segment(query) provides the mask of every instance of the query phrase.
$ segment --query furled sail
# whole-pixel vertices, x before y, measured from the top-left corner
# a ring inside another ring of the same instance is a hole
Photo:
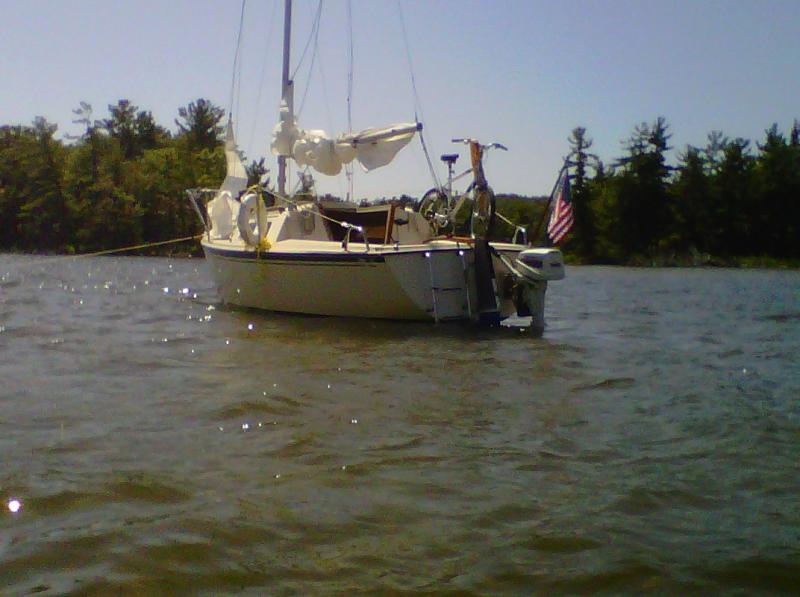
[[[232,121],[230,118],[227,124],[224,149],[226,160],[226,176],[222,183],[213,200],[208,202],[207,209],[211,225],[211,235],[216,238],[229,238],[234,230],[234,214],[238,213],[238,203],[236,199],[247,187],[247,174],[235,141]]]
[[[236,145],[233,128],[232,119],[229,119],[227,125],[225,139],[226,176],[219,190],[228,190],[233,197],[237,197],[239,193],[247,188],[247,174]]]
[[[335,175],[341,171],[343,165],[351,163],[356,158],[367,171],[386,165],[392,161],[399,151],[409,143],[416,132],[422,128],[421,123],[402,123],[379,129],[373,128],[350,134],[342,134],[334,138],[329,137],[324,130],[306,130],[298,127],[285,102],[281,107],[279,121],[274,129],[271,147],[273,155],[280,155],[293,158],[299,166],[310,166],[322,174]]]

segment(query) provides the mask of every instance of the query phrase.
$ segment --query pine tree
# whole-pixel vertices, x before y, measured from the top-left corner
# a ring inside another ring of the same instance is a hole
[[[200,98],[195,102],[190,102],[188,106],[179,108],[179,119],[174,120],[179,129],[179,135],[184,136],[193,150],[212,150],[219,145],[221,136],[223,132],[223,126],[220,124],[224,116],[224,110],[216,106],[208,100]]]
[[[773,124],[766,132],[765,141],[757,146],[761,152],[757,159],[757,201],[759,206],[756,233],[756,238],[763,249],[770,254],[785,257],[800,256],[800,220],[800,172],[798,168],[800,164],[797,157],[797,146],[792,146],[778,130],[777,124]]]
[[[670,167],[666,164],[665,153],[669,150],[668,141],[671,136],[668,132],[668,126],[664,117],[658,117],[652,125],[642,123],[636,127],[626,146],[628,154],[618,162],[623,167],[619,199],[619,215],[628,233],[624,241],[624,248],[628,253],[653,254],[658,250],[658,244],[669,227],[670,210],[669,210],[667,189]]]
[[[568,243],[573,246],[578,254],[584,258],[590,258],[594,254],[595,238],[595,224],[590,204],[591,198],[587,177],[587,167],[594,166],[596,170],[600,159],[594,154],[587,152],[593,146],[593,140],[586,136],[586,129],[582,127],[575,127],[568,139],[571,149],[568,159],[572,162],[575,172],[572,182],[572,204],[574,216],[573,236]]]
[[[129,160],[141,156],[144,150],[156,148],[169,134],[166,130],[156,124],[150,112],[140,110],[126,99],[120,99],[117,104],[108,106],[110,118],[102,120],[101,124],[107,133],[119,141],[125,159]]]
[[[751,254],[755,249],[756,239],[759,216],[757,207],[753,200],[754,194],[754,159],[749,150],[750,142],[740,137],[726,143],[718,174],[712,180],[712,201],[714,208],[713,215],[715,226],[710,230],[709,239],[713,243],[710,250],[715,253],[729,256]]]
[[[707,164],[703,150],[688,145],[685,152],[679,156],[680,164],[677,177],[670,189],[673,218],[672,233],[670,237],[672,248],[680,252],[691,250],[704,249],[707,245],[707,235],[713,224],[710,211],[709,196],[710,187],[706,172]]]

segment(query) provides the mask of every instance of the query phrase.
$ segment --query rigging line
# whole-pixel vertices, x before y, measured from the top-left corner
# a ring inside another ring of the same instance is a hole
[[[273,0],[272,9],[269,20],[269,28],[267,34],[260,76],[252,125],[249,130],[248,148],[252,147],[257,125],[259,121],[262,93],[264,84],[268,61],[269,50],[274,29],[276,8],[278,3],[277,0]]]
[[[506,223],[514,227],[518,227],[518,224],[512,221],[506,217],[504,216],[499,212],[495,210],[495,215],[505,222]]]
[[[234,91],[236,87],[237,77],[237,72],[239,65],[239,61],[245,11],[246,4],[246,0],[242,0],[240,19],[235,52],[232,70],[232,78],[231,83],[230,96],[228,106],[230,115],[233,111],[234,95]],[[240,72],[237,79],[241,80]]]
[[[319,0],[311,32],[295,69],[291,74],[290,79],[294,80],[297,73],[301,67],[305,59],[306,54],[310,46],[312,41],[316,36],[315,32],[318,33],[320,17],[321,17],[322,4],[322,0]]]
[[[330,106],[330,100],[327,87],[323,62],[324,57],[323,53],[319,53],[317,62],[320,79],[325,110],[326,122],[329,130],[334,131],[332,116]],[[342,180],[341,176],[336,176],[335,178],[339,193],[339,198],[346,194],[342,185]]]
[[[429,153],[423,132],[424,131],[419,130],[419,136],[421,144],[429,169],[430,173],[437,188],[441,188],[442,186],[434,167]]]
[[[347,7],[347,16],[349,40],[349,63],[348,76],[347,99],[347,109],[348,133],[352,133],[352,108],[353,86],[354,56],[353,30],[352,11],[352,1],[348,0]],[[348,198],[353,201],[354,195],[354,170],[350,164],[345,166],[346,175],[348,182]]]
[[[352,227],[352,225],[343,220],[338,220],[324,214],[318,209],[315,213],[323,219],[331,222],[343,227],[343,228]],[[300,206],[301,203],[286,196],[281,195],[275,191],[271,193],[275,198],[275,199],[296,207]],[[203,236],[202,233],[198,238]],[[256,187],[250,187],[254,189]]]
[[[170,244],[174,244],[202,238],[205,233],[201,233],[196,235],[178,238],[169,240],[146,243],[114,249],[104,250],[88,253],[84,253],[76,255],[63,255],[36,260],[24,265],[30,267],[44,265],[48,265],[52,263],[62,262],[68,260],[76,260],[80,258],[85,258],[94,257],[142,249]]]
[[[406,56],[414,100],[415,113],[417,111],[421,112],[421,104],[419,100],[419,96],[417,90],[413,65],[405,22],[400,0],[397,0],[397,5],[405,49],[406,51]]]
[[[353,30],[352,15],[352,4],[350,0],[348,0],[347,9],[347,15],[349,42],[349,57],[348,74],[347,97],[347,106],[348,132],[352,134],[352,108],[353,86],[354,56]]]
[[[328,92],[323,63],[323,54],[319,54],[317,63],[318,65],[318,69],[321,81],[322,91],[325,109],[328,128],[329,130],[333,131],[333,121],[330,106],[330,98]]]
[[[405,21],[400,1],[398,0],[397,5],[405,49],[413,95],[415,114],[415,121],[420,122],[419,115],[423,113],[421,103],[417,89],[412,59]],[[441,183],[430,156],[424,136],[424,131],[420,130],[419,136],[423,150],[429,169],[431,175],[436,187],[441,188]]]
[[[239,135],[239,115],[241,114],[240,110],[242,77],[241,74],[243,70],[243,58],[240,54],[238,67],[239,73],[237,84],[235,100],[236,106],[235,113],[237,114],[237,118],[234,124],[235,129],[234,133],[236,139]]]
[[[319,0],[319,6],[315,23],[315,29],[313,33],[314,43],[308,73],[308,80],[304,89],[299,108],[295,113],[299,116],[302,112],[308,92],[311,86],[311,82],[313,70],[318,53],[318,45],[321,17],[322,0]]]

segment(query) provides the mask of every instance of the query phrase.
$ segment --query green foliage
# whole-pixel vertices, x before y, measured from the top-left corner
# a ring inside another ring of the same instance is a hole
[[[23,159],[32,165],[29,175],[30,187],[20,208],[18,219],[18,230],[22,243],[27,244],[40,243],[46,250],[58,249],[68,239],[70,219],[63,187],[62,177],[64,158],[63,147],[52,138],[58,126],[49,123],[42,118],[37,118],[34,122],[32,133],[35,144]]]
[[[670,201],[674,226],[670,235],[669,247],[678,250],[682,247],[696,248],[707,245],[709,235],[716,224],[716,218],[712,217],[709,207],[711,198],[710,185],[706,172],[707,161],[702,150],[690,146],[679,157],[680,163],[677,177],[670,189]]]
[[[663,117],[659,117],[652,125],[642,123],[636,127],[626,146],[628,154],[618,161],[621,168],[621,183],[618,188],[618,217],[622,226],[627,232],[621,240],[622,247],[626,253],[645,253],[655,251],[657,243],[668,226],[669,212],[667,194],[667,180],[669,173],[669,168],[666,164],[665,152],[669,149],[667,142],[671,135],[667,134],[668,125]]]
[[[800,157],[800,148],[796,143],[792,145],[778,130],[777,125],[773,125],[766,133],[766,138],[763,144],[759,144],[760,155],[755,166],[757,209],[753,206],[751,210],[755,224],[753,232],[766,254],[787,257],[800,255]],[[771,222],[783,222],[782,226],[777,229],[768,227]],[[796,122],[791,135],[796,136]]]
[[[248,177],[247,183],[248,187],[261,183],[266,186],[269,179],[262,180],[269,170],[265,164],[265,158],[261,157],[259,161],[252,160],[250,164],[244,167]]]
[[[62,186],[62,174],[64,158],[64,148],[52,138],[57,127],[38,117],[32,127],[0,127],[0,248],[22,248],[34,242],[39,244],[42,248],[51,250],[60,247],[69,235],[69,220]]]
[[[741,253],[743,247],[759,245],[759,234],[753,235],[755,226],[760,217],[757,213],[757,200],[754,190],[755,178],[755,160],[749,151],[749,141],[738,138],[726,143],[723,149],[723,156],[717,174],[710,177],[711,189],[708,202],[711,209],[709,227],[709,237],[704,246],[706,251],[721,255],[735,255]]]
[[[220,124],[224,116],[224,110],[214,105],[209,101],[202,98],[188,104],[188,106],[179,108],[179,118],[175,119],[175,123],[180,131],[179,135],[187,139],[192,150],[213,150],[219,144],[219,139],[223,132],[223,126]]]
[[[775,258],[787,263],[800,263],[800,123],[795,119],[787,136],[773,124],[753,147],[747,139],[730,139],[718,130],[710,133],[705,147],[688,147],[679,153],[675,169],[666,163],[670,131],[664,117],[638,125],[624,145],[624,154],[608,170],[590,151],[592,141],[583,127],[574,128],[569,138],[575,227],[563,247],[569,255],[584,262],[629,263],[772,263]],[[223,111],[203,98],[178,109],[178,133],[174,136],[154,122],[152,115],[123,99],[109,106],[108,118],[94,121],[92,107],[83,101],[73,113],[83,132],[70,143],[55,138],[57,126],[39,117],[30,126],[0,126],[0,249],[41,252],[102,250],[193,235],[200,231],[200,224],[183,192],[190,187],[217,187],[225,175],[225,160],[221,140]],[[531,243],[544,241],[532,238],[545,213],[546,199],[497,194],[497,211],[508,220],[527,229]],[[267,171],[263,158],[246,167],[251,184],[263,179]],[[492,233],[495,238],[512,239],[516,228],[498,218]]]
[[[568,159],[574,167],[574,174],[571,185],[574,220],[574,234],[568,241],[568,248],[574,251],[583,259],[589,259],[595,254],[596,234],[596,228],[595,215],[591,208],[591,196],[587,174],[587,167],[593,167],[596,173],[602,170],[602,165],[597,155],[587,152],[593,146],[593,140],[586,136],[586,128],[577,126],[572,132],[568,140],[571,150]]]
[[[544,212],[546,204],[546,197],[537,198],[514,195],[501,195],[496,196],[496,211],[514,224],[525,228],[531,240],[538,223]],[[515,233],[515,228],[500,218],[496,218],[492,233],[492,238],[511,240]]]
[[[68,144],[54,138],[57,127],[38,117],[31,126],[0,126],[0,250],[20,250],[41,252],[102,250],[196,234],[201,227],[185,195],[185,189],[200,186],[218,186],[224,177],[225,161],[221,141],[207,136],[222,130],[213,126],[204,129],[206,136],[199,146],[192,135],[184,134],[174,138],[154,121],[150,112],[142,111],[125,99],[109,107],[110,117],[101,121],[92,120],[92,106],[84,102],[75,111],[75,122],[83,127],[83,133]],[[206,100],[197,100],[202,107],[198,121],[209,122],[223,111]]]
[[[719,131],[711,131],[705,148],[688,147],[678,155],[678,167],[673,168],[666,164],[669,135],[666,120],[659,117],[654,123],[638,125],[625,145],[626,154],[617,161],[615,170],[605,173],[601,164],[594,177],[585,182],[585,196],[574,202],[576,221],[571,238],[564,245],[565,250],[584,260],[611,263],[729,263],[755,255],[775,257],[791,261],[800,258],[800,152],[800,126],[795,119],[788,141],[775,124],[769,129],[756,154],[751,151],[749,141],[739,138],[731,140]],[[580,208],[589,205],[590,230],[578,224]],[[574,149],[586,131],[577,128],[570,141]],[[576,186],[580,170],[574,166]]]
[[[129,160],[140,156],[144,150],[155,148],[164,143],[169,137],[169,132],[156,124],[150,112],[141,111],[126,99],[120,99],[117,104],[108,106],[111,117],[102,121],[101,125],[110,136],[115,138],[119,141],[125,159]]]
[[[594,253],[598,261],[610,263],[620,263],[624,260],[625,252],[624,245],[626,234],[623,221],[618,216],[620,211],[619,198],[621,194],[620,189],[624,181],[621,177],[613,175],[607,176],[603,175],[590,182],[589,189],[591,200],[591,208],[594,216],[597,238],[594,249]]]

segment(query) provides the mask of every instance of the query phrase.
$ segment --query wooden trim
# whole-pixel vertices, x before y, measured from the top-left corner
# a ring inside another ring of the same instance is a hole
[[[384,245],[390,244],[390,242],[393,238],[394,219],[395,215],[396,205],[392,204],[390,209],[387,214],[387,218],[385,235],[384,240]]]

